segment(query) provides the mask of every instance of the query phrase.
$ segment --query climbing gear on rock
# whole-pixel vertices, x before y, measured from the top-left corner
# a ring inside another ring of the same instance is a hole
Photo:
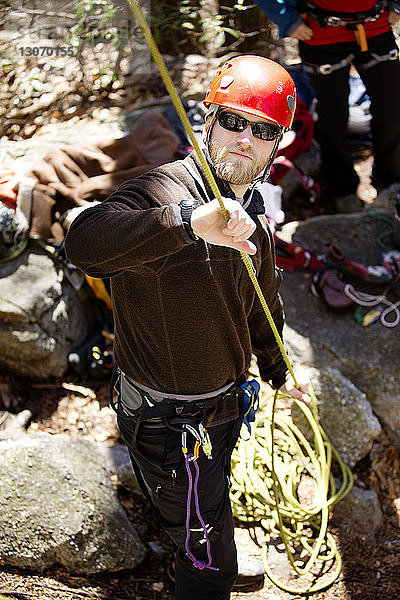
[[[339,271],[357,276],[367,282],[377,284],[382,284],[389,283],[392,279],[391,273],[386,269],[384,265],[364,265],[346,258],[341,250],[334,244],[331,245],[326,256],[326,261],[335,266]]]
[[[336,312],[345,312],[351,310],[354,306],[354,302],[345,294],[345,283],[342,278],[341,274],[337,269],[327,266],[324,269],[314,274],[310,287],[311,292],[316,296],[321,296],[328,308]]]
[[[298,268],[320,270],[324,267],[324,262],[322,258],[318,256],[310,249],[300,244],[287,242],[275,234],[274,238],[276,250],[276,262],[278,267],[291,272]]]
[[[356,314],[356,320],[365,327],[378,320],[386,327],[392,328],[398,325],[400,321],[400,300],[393,302],[387,299],[385,294],[388,288],[381,295],[371,295],[357,290],[349,284],[346,284],[345,289],[346,296],[361,307],[367,307],[374,310],[369,311],[365,316],[359,310]]]

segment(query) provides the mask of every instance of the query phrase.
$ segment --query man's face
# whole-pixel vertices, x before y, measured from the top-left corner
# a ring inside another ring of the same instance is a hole
[[[210,136],[209,147],[210,158],[218,176],[229,183],[237,185],[249,185],[267,164],[271,153],[274,147],[275,141],[263,140],[254,136],[249,124],[243,132],[235,132],[225,129],[215,120]],[[263,119],[237,110],[229,109],[229,112],[243,117],[250,122],[263,122],[268,123],[268,119]]]

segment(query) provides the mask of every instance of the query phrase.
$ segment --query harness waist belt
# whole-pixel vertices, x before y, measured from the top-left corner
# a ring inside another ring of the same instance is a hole
[[[195,402],[209,404],[207,401],[213,400],[225,394],[235,385],[234,382],[228,384],[214,391],[202,394],[185,395],[160,392],[142,384],[132,381],[122,372],[120,374],[120,381],[121,401],[125,409],[131,412],[141,408],[144,402],[149,409],[161,403],[169,405],[174,404],[183,405]]]
[[[384,0],[378,0],[374,6],[367,11],[363,11],[350,13],[334,11],[329,11],[321,7],[311,0],[303,0],[305,1],[300,3],[300,12],[306,12],[309,17],[319,23],[321,27],[332,26],[351,26],[377,20],[382,15],[385,5]]]

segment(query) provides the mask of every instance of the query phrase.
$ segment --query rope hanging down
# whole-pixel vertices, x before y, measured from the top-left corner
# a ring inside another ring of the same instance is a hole
[[[308,448],[308,453],[312,464],[322,470],[323,477],[318,479],[317,490],[323,508],[318,526],[319,532],[316,545],[306,539],[308,534],[299,537],[304,547],[310,551],[311,556],[306,568],[298,574],[309,573],[317,558],[321,558],[321,552],[324,547],[329,549],[327,556],[335,562],[336,568],[328,583],[323,584],[321,589],[331,584],[341,571],[341,561],[332,536],[327,532],[328,510],[335,502],[342,498],[350,491],[352,485],[350,469],[340,461],[337,454],[328,441],[318,423],[315,397],[310,383],[309,392],[312,400],[313,412],[305,405],[301,407],[303,411],[309,410],[309,421],[314,433],[318,430],[320,451],[322,447],[326,450],[315,455],[310,445],[303,436],[304,445]],[[291,544],[295,542],[297,536],[292,536],[285,523],[285,518],[295,522],[294,507],[298,505],[298,510],[305,512],[298,501],[289,503],[287,494],[283,493],[283,502],[280,498],[283,489],[282,478],[275,464],[276,445],[280,445],[279,436],[279,429],[275,427],[275,403],[278,396],[276,391],[271,411],[270,442],[266,448],[261,461],[272,477],[273,492],[268,503],[264,497],[259,496],[256,487],[252,498],[258,497],[260,506],[257,519],[266,520],[266,506],[272,502],[275,516],[276,529],[284,542],[291,564],[296,567],[292,554]],[[220,206],[223,215],[228,221],[229,213],[224,205],[220,192],[206,159],[197,142],[185,110],[176,90],[148,25],[136,0],[127,0],[139,25],[168,92],[189,138],[198,156],[211,189]],[[241,257],[261,304],[295,386],[299,388],[295,374],[253,269],[250,257],[241,251]],[[339,493],[334,496],[334,487],[330,471],[332,453],[342,467],[343,483]],[[267,574],[274,583],[283,589],[287,588],[274,577],[266,562]],[[253,459],[241,468],[242,473],[253,473]],[[304,591],[286,589],[293,593],[308,593],[320,590],[318,586],[309,587]],[[301,447],[296,439],[292,436],[290,447],[301,453]],[[233,491],[237,511],[245,517],[245,510],[238,510],[239,502],[237,492]],[[328,479],[333,496],[327,501]],[[257,427],[257,444],[260,440]],[[250,450],[254,446],[248,442]],[[251,439],[255,440],[254,430]],[[279,438],[276,444],[275,434]],[[287,431],[287,424],[282,428]],[[248,493],[248,486],[243,493]],[[261,476],[265,478],[265,471]]]

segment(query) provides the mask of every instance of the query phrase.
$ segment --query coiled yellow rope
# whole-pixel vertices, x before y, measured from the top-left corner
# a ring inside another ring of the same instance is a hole
[[[352,484],[351,471],[343,464],[319,425],[314,394],[310,383],[309,393],[312,399],[313,411],[301,402],[297,403],[306,415],[314,434],[314,448],[288,418],[284,419],[275,412],[275,403],[280,393],[276,392],[266,420],[254,428],[249,441],[239,443],[233,457],[233,470],[234,484],[232,488],[233,505],[237,515],[245,520],[255,519],[265,526],[265,530],[280,536],[284,543],[291,565],[300,576],[310,573],[317,560],[332,561],[336,566],[327,583],[310,586],[303,592],[293,589],[278,581],[269,567],[265,551],[265,564],[267,574],[276,585],[292,593],[310,593],[325,588],[335,580],[341,569],[341,560],[332,537],[327,531],[329,509],[350,491]],[[224,216],[228,220],[229,216],[210,168],[197,142],[185,110],[167,70],[164,62],[140,8],[137,0],[127,0],[139,25],[168,92],[189,138],[200,160],[206,177]],[[299,388],[295,374],[255,274],[250,257],[241,251],[241,257],[251,280],[295,386]],[[302,506],[297,497],[298,482],[303,470],[307,471],[314,479],[316,486],[315,501],[311,508]],[[343,480],[340,490],[336,495],[332,476],[330,472],[332,453],[341,467]],[[311,555],[305,567],[300,568],[292,555],[299,543]],[[315,539],[307,529],[319,532]],[[331,495],[328,501],[328,486]],[[265,424],[270,421],[270,428]]]
[[[267,536],[263,549],[263,560],[268,577],[281,589],[294,594],[311,594],[326,588],[335,581],[341,570],[341,560],[333,537],[327,530],[329,513],[335,504],[349,492],[353,484],[353,478],[350,470],[342,461],[336,451],[329,442],[318,421],[315,398],[311,390],[311,407],[299,401],[293,400],[306,418],[312,433],[312,441],[308,440],[294,423],[291,417],[282,410],[275,410],[278,397],[284,398],[283,394],[277,392],[262,406],[258,414],[249,440],[239,440],[232,457],[232,480],[231,497],[234,514],[241,520],[261,526]],[[294,574],[304,578],[293,585],[279,580],[268,562],[268,545],[275,538],[281,538]],[[341,472],[341,487],[337,492],[331,471],[332,456],[336,460]],[[301,499],[300,486],[306,480],[308,489],[312,488],[311,498],[307,498],[307,503]],[[318,576],[318,583],[312,582]]]

